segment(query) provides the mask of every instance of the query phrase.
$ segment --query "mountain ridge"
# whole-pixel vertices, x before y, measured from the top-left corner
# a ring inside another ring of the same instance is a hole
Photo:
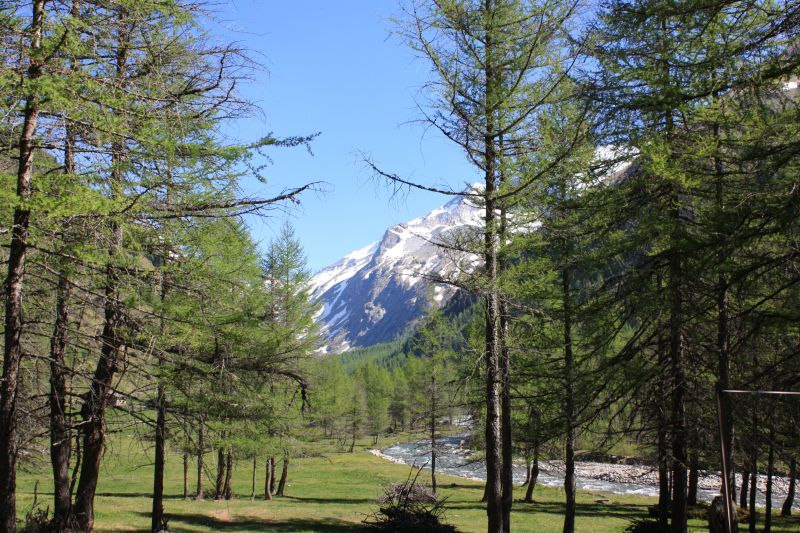
[[[340,353],[352,347],[362,348],[396,339],[411,328],[427,311],[429,307],[442,307],[455,294],[456,288],[445,283],[438,283],[430,280],[456,278],[461,271],[472,271],[479,262],[477,255],[448,250],[439,245],[456,238],[460,231],[481,225],[484,210],[463,196],[458,196],[449,202],[420,217],[387,228],[381,239],[351,252],[338,261],[316,273],[310,283],[312,298],[323,305],[316,319],[322,324],[328,340],[320,353]]]

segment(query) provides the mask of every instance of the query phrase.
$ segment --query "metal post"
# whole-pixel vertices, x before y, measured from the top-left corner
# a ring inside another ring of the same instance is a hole
[[[727,430],[727,426],[726,422],[728,414],[724,412],[722,398],[723,391],[720,383],[716,382],[716,396],[718,416],[721,457],[722,463],[722,492],[725,505],[727,532],[732,533],[734,530],[734,522],[731,505],[729,479],[730,465],[730,459],[727,455],[725,443],[725,437]]]

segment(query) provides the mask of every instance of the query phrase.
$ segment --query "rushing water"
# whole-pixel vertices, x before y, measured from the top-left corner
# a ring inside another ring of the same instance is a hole
[[[612,464],[589,462],[576,462],[576,482],[578,489],[596,492],[636,495],[658,497],[657,474],[654,468],[648,466]],[[472,460],[466,435],[437,439],[437,472],[482,481],[487,478],[484,460]],[[381,454],[394,461],[429,469],[430,459],[430,442],[418,441],[394,445],[382,450]],[[538,483],[548,486],[564,486],[563,463],[555,461],[545,461],[540,463]],[[703,473],[699,478],[698,499],[709,502],[717,495],[720,479],[718,473]],[[773,508],[779,508],[785,498],[788,479],[775,476],[774,483]],[[522,483],[526,475],[525,465],[515,465],[513,475],[515,483]],[[759,476],[758,502],[764,506],[766,476]]]

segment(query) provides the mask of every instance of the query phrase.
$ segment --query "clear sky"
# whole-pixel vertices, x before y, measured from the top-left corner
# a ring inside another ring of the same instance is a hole
[[[265,68],[242,90],[247,97],[257,102],[264,111],[264,117],[236,121],[227,134],[241,141],[256,139],[272,131],[277,137],[322,132],[312,147],[313,157],[303,149],[279,149],[271,152],[273,163],[266,171],[271,186],[265,187],[254,180],[246,181],[247,193],[265,195],[282,188],[313,181],[327,181],[328,193],[307,195],[288,216],[304,246],[313,272],[380,238],[387,227],[423,215],[449,199],[429,193],[413,193],[400,202],[392,200],[387,190],[374,180],[358,154],[368,152],[383,169],[428,184],[447,184],[456,189],[475,181],[475,172],[458,149],[416,122],[421,116],[416,104],[427,102],[423,86],[429,78],[429,66],[412,52],[397,35],[392,35],[393,24],[389,19],[401,15],[396,0],[228,0],[218,6],[218,21],[211,30],[244,45]],[[249,221],[256,239],[266,244],[283,221],[285,214],[268,221]]]

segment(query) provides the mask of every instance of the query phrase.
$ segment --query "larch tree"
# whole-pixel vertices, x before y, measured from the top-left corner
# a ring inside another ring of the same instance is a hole
[[[4,419],[0,445],[7,451],[0,469],[3,525],[6,531],[15,529],[14,493],[18,438],[16,434],[20,343],[23,336],[21,317],[23,284],[31,228],[37,232],[38,279],[59,278],[49,353],[51,381],[50,422],[52,460],[56,491],[54,526],[92,529],[94,498],[107,428],[105,412],[111,398],[120,394],[115,383],[129,367],[129,357],[142,359],[137,369],[156,369],[149,357],[155,350],[159,360],[186,355],[173,352],[164,323],[174,317],[160,311],[168,293],[187,279],[161,277],[165,290],[159,298],[142,298],[157,269],[164,270],[164,258],[193,244],[173,239],[190,237],[167,227],[191,226],[197,219],[237,217],[246,213],[261,213],[296,198],[306,187],[285,190],[271,198],[241,198],[236,190],[239,178],[257,168],[249,163],[255,151],[268,146],[292,146],[305,143],[311,138],[276,139],[270,136],[248,146],[226,146],[218,136],[217,124],[229,117],[247,112],[252,106],[238,98],[234,87],[247,70],[247,60],[236,47],[213,45],[196,23],[203,12],[199,4],[127,1],[112,3],[76,0],[71,2],[37,1],[30,4],[30,11],[2,6],[4,68],[2,83],[5,101],[15,102],[7,117],[23,127],[18,140],[9,142],[20,151],[16,192],[9,196],[16,212],[11,234],[7,306],[3,388],[0,395]],[[64,358],[76,356],[67,344],[70,292],[85,306],[102,306],[103,330],[97,343],[80,334],[80,349],[100,354],[92,371],[85,357],[66,376]],[[75,479],[67,485],[74,407],[65,398],[82,398],[80,432],[84,435],[77,460],[80,464],[74,503],[70,502]],[[165,392],[158,377],[157,464],[163,462],[166,415]],[[154,481],[153,530],[162,528],[161,483],[157,467]],[[34,165],[37,156],[50,170],[39,173]],[[9,192],[3,170],[3,197]],[[24,77],[8,76],[12,71],[26,72]],[[33,178],[42,175],[42,182],[32,185]],[[52,179],[57,168],[64,178]],[[82,271],[69,270],[72,265],[81,265]]]
[[[445,137],[461,148],[482,177],[480,188],[463,192],[415,183],[384,171],[372,163],[373,170],[399,188],[408,186],[443,194],[468,196],[484,209],[484,224],[470,250],[482,258],[482,277],[473,288],[484,299],[485,430],[488,532],[497,533],[510,531],[510,511],[513,498],[509,351],[504,348],[507,323],[499,280],[504,266],[502,251],[509,228],[507,213],[519,195],[560,164],[572,149],[577,139],[567,139],[555,156],[528,172],[519,174],[519,160],[541,148],[542,139],[537,134],[537,121],[553,103],[554,88],[565,81],[573,62],[568,41],[570,27],[577,14],[578,2],[554,0],[523,2],[500,0],[449,0],[444,2],[410,2],[406,9],[407,18],[400,22],[400,31],[407,41],[431,66],[432,78],[428,85],[430,104],[423,107],[424,120]]]
[[[606,142],[631,149],[628,159],[636,163],[628,179],[640,182],[638,197],[641,204],[635,231],[641,234],[638,265],[629,271],[637,276],[648,270],[654,274],[657,306],[652,311],[664,317],[665,335],[658,344],[664,370],[661,389],[669,392],[671,407],[665,422],[671,445],[672,473],[672,531],[685,532],[689,482],[690,448],[697,448],[686,414],[700,398],[691,368],[713,355],[716,377],[722,390],[731,386],[736,348],[742,358],[747,345],[735,341],[734,319],[732,295],[756,279],[748,276],[759,269],[752,262],[744,267],[736,250],[753,247],[751,220],[764,231],[764,212],[756,216],[747,197],[770,197],[762,192],[746,192],[742,185],[766,185],[770,157],[756,148],[744,157],[743,140],[754,133],[752,147],[764,146],[753,116],[775,117],[775,96],[767,96],[798,66],[791,36],[797,33],[796,11],[784,2],[679,2],[675,3],[611,1],[603,5],[597,57],[602,68],[591,84],[593,95],[603,101],[605,121],[601,130]],[[734,444],[730,423],[724,432],[722,446],[729,458]],[[704,330],[717,339],[713,350],[705,349],[699,339]],[[662,205],[660,216],[643,205]],[[714,314],[713,326],[698,318]],[[730,401],[723,396],[724,412],[730,412]],[[712,266],[703,254],[717,259]],[[753,182],[751,171],[763,177]],[[726,482],[732,494],[732,476]]]

